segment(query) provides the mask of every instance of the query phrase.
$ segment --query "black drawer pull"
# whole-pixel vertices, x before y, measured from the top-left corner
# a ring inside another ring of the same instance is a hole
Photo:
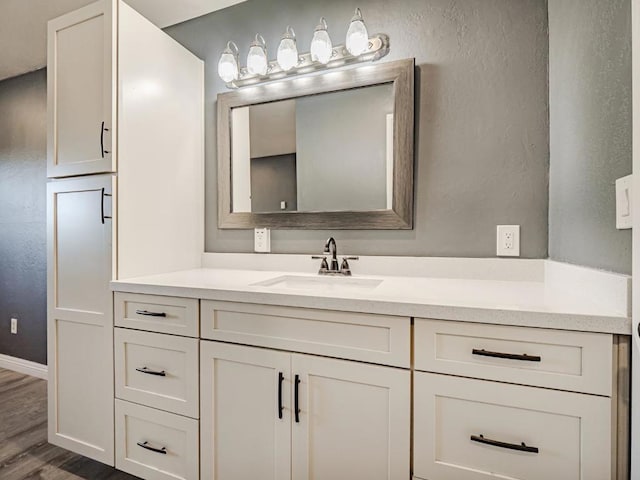
[[[145,310],[136,310],[135,313],[139,315],[147,316],[160,317],[166,317],[166,313],[164,312],[152,312]]]
[[[166,377],[166,373],[163,369],[163,371],[157,371],[151,370],[146,367],[142,367],[140,368],[136,368],[136,371],[146,374],[158,376]]]
[[[113,217],[111,216],[106,216],[104,212],[104,198],[106,197],[110,197],[113,195],[105,193],[105,189],[104,186],[101,190],[101,223],[103,224],[105,223],[105,219],[110,219]]]
[[[165,455],[167,454],[167,450],[166,447],[158,448],[153,447],[149,445],[147,441],[143,442],[137,442],[137,445],[143,448],[151,451],[157,453]]]
[[[471,435],[470,439],[472,441],[496,447],[525,452],[539,454],[539,449],[536,447],[527,446],[523,441],[521,444],[513,444],[485,438],[483,435],[475,436],[477,435]]]
[[[536,362],[541,362],[541,357],[532,355],[522,354],[515,354],[496,352],[489,351],[482,349],[472,349],[472,354],[474,355],[514,360]]]
[[[299,388],[300,380],[299,375],[295,374],[294,385],[294,406],[295,422],[298,423],[300,422],[299,413],[300,415],[299,400]]]
[[[105,128],[105,123],[103,120],[101,124],[100,144],[101,154],[101,158],[105,158],[105,153],[111,153],[107,150],[105,150],[104,145],[104,133],[105,131],[109,131],[109,128]]]
[[[283,418],[283,394],[282,390],[284,378],[284,374],[280,371],[278,374],[278,418],[281,419]]]

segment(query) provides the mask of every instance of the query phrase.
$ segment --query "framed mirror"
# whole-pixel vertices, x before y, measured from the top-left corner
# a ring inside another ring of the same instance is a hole
[[[224,229],[246,229],[258,227],[308,229],[411,229],[413,225],[414,59],[407,59],[279,81],[220,94],[217,99],[218,129],[218,226]]]

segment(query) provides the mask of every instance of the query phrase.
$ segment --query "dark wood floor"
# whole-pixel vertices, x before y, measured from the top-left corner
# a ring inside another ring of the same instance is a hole
[[[39,479],[52,480],[136,480],[136,478],[99,463],[47,443],[47,422],[46,381],[0,368],[0,480],[35,480]]]

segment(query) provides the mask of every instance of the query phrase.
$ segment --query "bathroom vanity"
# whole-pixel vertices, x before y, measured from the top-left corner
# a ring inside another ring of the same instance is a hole
[[[287,255],[203,254],[205,212],[203,111],[214,103],[204,99],[204,63],[119,0],[102,0],[49,23],[48,346],[49,350],[49,441],[145,479],[402,480],[629,480],[629,348],[630,340],[629,277],[541,260],[386,257],[337,258],[334,240],[331,260]],[[285,74],[217,96],[217,178],[209,188],[208,223],[221,231],[254,228],[336,230],[411,230],[414,226],[414,105],[415,60],[407,58],[302,77]],[[96,68],[79,68],[74,58],[83,58]],[[353,276],[326,276],[341,269]]]
[[[596,305],[584,291],[562,291],[553,277],[554,262],[533,261],[534,269],[546,269],[545,278],[441,278],[359,275],[349,278],[326,278],[307,271],[264,271],[221,268],[235,256],[220,254],[213,267],[113,282],[115,293],[116,467],[144,478],[199,478],[205,479],[258,478],[345,478],[416,479],[566,478],[601,480],[628,478],[628,378],[630,321],[611,305]],[[621,293],[625,283],[618,278],[609,290]]]

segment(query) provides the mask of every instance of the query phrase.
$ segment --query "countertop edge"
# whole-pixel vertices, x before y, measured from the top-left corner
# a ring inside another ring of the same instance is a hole
[[[422,304],[398,301],[368,300],[269,292],[242,291],[168,285],[130,283],[123,281],[111,282],[111,290],[118,292],[172,296],[236,302],[344,311],[385,315],[503,325],[623,335],[631,335],[632,325],[631,319],[626,317],[535,311],[516,310],[444,305]]]

